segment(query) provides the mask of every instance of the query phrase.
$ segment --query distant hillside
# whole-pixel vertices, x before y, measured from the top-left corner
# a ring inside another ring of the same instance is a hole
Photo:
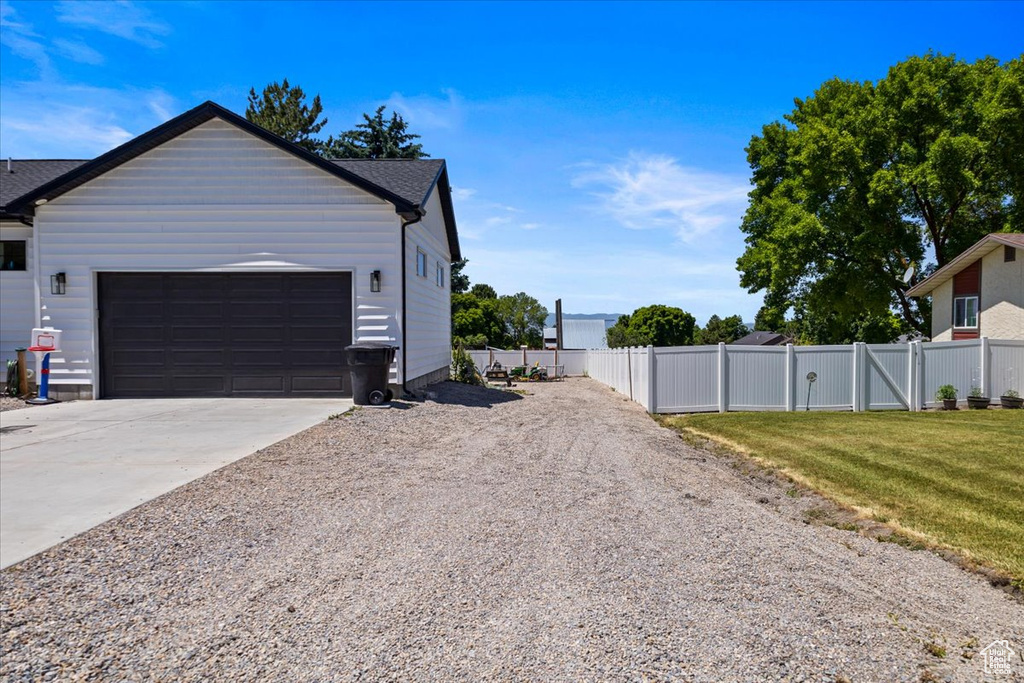
[[[621,314],[606,314],[602,313],[592,314],[573,314],[563,313],[563,320],[574,319],[582,319],[586,320],[599,319],[604,319],[606,322],[606,328],[611,327],[617,320]],[[553,327],[555,324],[555,313],[550,313],[545,322],[545,327]]]

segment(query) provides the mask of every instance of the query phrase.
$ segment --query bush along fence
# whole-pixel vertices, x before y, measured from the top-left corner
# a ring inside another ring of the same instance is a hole
[[[886,409],[916,411],[941,404],[934,396],[940,385],[953,384],[962,405],[974,388],[995,403],[1008,390],[1024,391],[1024,341],[981,339],[974,340],[878,345],[855,343],[850,345],[759,347],[738,346],[654,347],[580,351],[559,351],[557,364],[552,351],[526,351],[526,364],[564,365],[565,375],[586,374],[625,395],[653,413],[752,411],[844,410],[860,411]],[[478,367],[486,366],[493,358],[505,365],[524,364],[522,351],[472,352]]]

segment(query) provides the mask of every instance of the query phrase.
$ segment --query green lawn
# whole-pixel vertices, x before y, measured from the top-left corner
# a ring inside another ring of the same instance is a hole
[[[961,412],[778,413],[741,413],[689,415],[664,418],[666,426],[712,439],[780,471],[837,502],[904,529],[936,545],[954,549],[973,561],[1007,572],[1017,580],[1024,578],[1024,411],[994,410]]]

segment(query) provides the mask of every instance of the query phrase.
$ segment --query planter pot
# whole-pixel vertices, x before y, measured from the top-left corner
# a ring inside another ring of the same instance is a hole
[[[1021,409],[1024,405],[1024,397],[1018,397],[1002,396],[1000,399],[1001,406],[1005,409]]]
[[[946,410],[957,410],[957,399],[953,398],[954,399],[942,399],[943,409]]]
[[[970,409],[988,409],[990,402],[990,398],[986,397],[968,397],[968,404]]]

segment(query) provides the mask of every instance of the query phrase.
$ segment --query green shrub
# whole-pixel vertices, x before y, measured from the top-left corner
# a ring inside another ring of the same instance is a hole
[[[945,384],[940,386],[936,392],[936,400],[957,399],[957,390],[952,384]]]
[[[473,361],[468,352],[460,345],[453,348],[452,355],[450,378],[454,381],[470,384],[481,384],[480,378]]]

